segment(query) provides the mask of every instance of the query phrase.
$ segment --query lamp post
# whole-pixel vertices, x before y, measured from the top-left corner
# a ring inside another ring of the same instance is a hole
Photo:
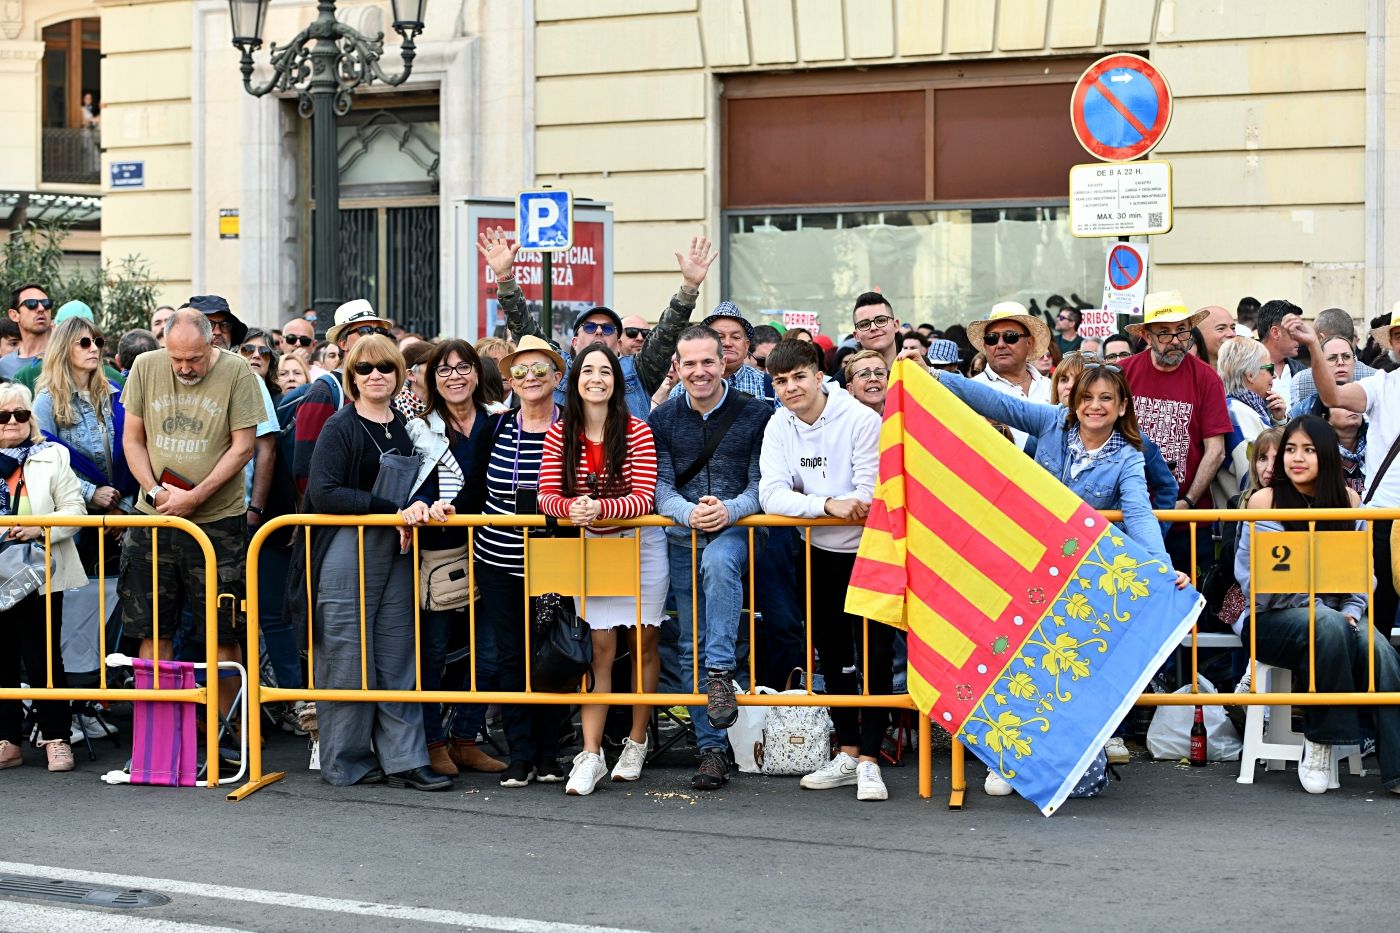
[[[341,299],[336,275],[339,263],[337,117],[349,112],[354,89],[377,80],[393,87],[408,79],[416,52],[414,38],[422,31],[426,0],[392,0],[394,30],[402,37],[403,72],[390,76],[381,69],[379,61],[384,49],[382,32],[371,38],[335,19],[336,0],[318,0],[318,17],[285,45],[272,44],[270,60],[274,75],[263,85],[253,84],[254,52],[261,47],[263,30],[270,0],[229,0],[233,44],[242,52],[241,69],[245,90],[258,98],[272,91],[297,91],[299,115],[312,119],[312,183],[316,209],[312,233],[313,263],[312,295],[318,322],[328,322]]]

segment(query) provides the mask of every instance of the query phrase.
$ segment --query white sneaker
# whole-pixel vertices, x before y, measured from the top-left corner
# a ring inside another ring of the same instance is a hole
[[[1122,737],[1110,737],[1103,747],[1109,764],[1122,765],[1130,763],[1131,755]]]
[[[607,774],[607,767],[601,755],[582,750],[573,760],[573,766],[566,785],[566,795],[583,796],[590,795]]]
[[[648,742],[638,743],[626,736],[623,741],[623,748],[611,775],[612,782],[624,782],[638,780],[645,764]]]
[[[1311,794],[1323,794],[1329,788],[1333,746],[1305,740],[1303,754],[1298,766],[1299,779],[1305,791]]]
[[[984,781],[984,791],[990,796],[1007,796],[1013,794],[1013,786],[1002,777],[997,771],[989,770]]]
[[[90,739],[98,739],[105,738],[111,735],[116,735],[118,730],[114,725],[108,723],[106,730],[96,717],[76,713],[74,717],[75,723],[74,733],[80,729],[85,736]]]
[[[857,761],[845,752],[839,752],[830,762],[818,770],[804,776],[800,779],[800,787],[807,789],[829,789],[858,783]]]
[[[879,765],[875,762],[859,761],[857,765],[857,799],[861,801],[879,801],[888,799],[888,793],[882,778]]]

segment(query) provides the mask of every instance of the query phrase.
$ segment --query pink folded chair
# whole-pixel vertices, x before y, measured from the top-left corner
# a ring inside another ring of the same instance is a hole
[[[133,705],[133,747],[129,783],[142,785],[194,787],[198,778],[196,704],[185,701],[135,701]],[[193,689],[197,687],[194,663],[161,660],[159,667],[160,689]],[[154,661],[132,658],[136,689],[148,689],[154,686]]]

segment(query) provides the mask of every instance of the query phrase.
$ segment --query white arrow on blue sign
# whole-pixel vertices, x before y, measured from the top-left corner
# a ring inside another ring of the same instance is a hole
[[[560,251],[569,249],[572,244],[572,192],[568,189],[548,188],[521,192],[517,198],[517,233],[521,249],[529,251]]]

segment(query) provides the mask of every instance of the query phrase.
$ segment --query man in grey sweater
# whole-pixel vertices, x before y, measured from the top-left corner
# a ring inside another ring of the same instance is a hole
[[[698,789],[716,789],[728,781],[726,729],[738,719],[732,680],[736,662],[735,652],[748,558],[748,530],[734,526],[739,519],[759,511],[760,451],[764,431],[772,412],[771,405],[729,387],[723,377],[723,348],[718,334],[705,326],[692,326],[679,334],[677,370],[686,393],[654,409],[649,420],[657,450],[656,510],[682,527],[668,528],[671,586],[678,610],[680,629],[678,652],[681,683],[696,692],[692,677],[696,647],[689,634],[695,625],[700,655],[698,663],[706,678],[707,707],[691,709],[701,761],[691,784]],[[697,618],[692,622],[692,529],[696,534],[695,563]],[[766,529],[755,529],[754,547],[762,547]]]

